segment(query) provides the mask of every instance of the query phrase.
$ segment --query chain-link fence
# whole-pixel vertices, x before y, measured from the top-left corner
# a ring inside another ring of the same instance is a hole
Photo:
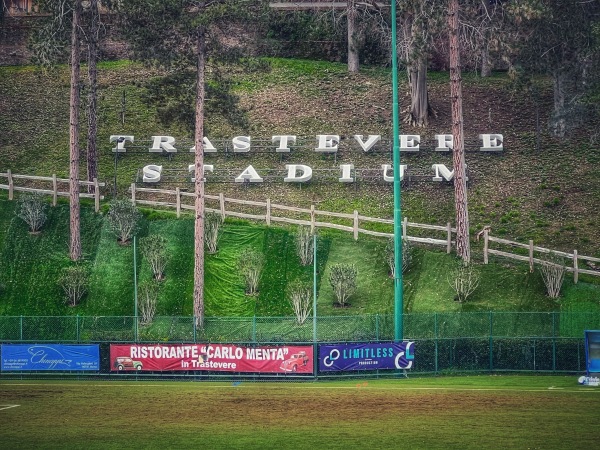
[[[406,314],[403,319],[405,340],[415,341],[415,357],[412,372],[425,373],[456,372],[543,371],[580,372],[585,370],[584,330],[600,329],[600,313],[533,313],[489,312],[485,313],[442,313]],[[390,315],[364,315],[360,316],[333,316],[310,318],[301,325],[292,317],[207,318],[202,327],[197,327],[193,317],[157,317],[149,324],[143,324],[134,317],[86,317],[82,316],[40,317],[18,316],[0,317],[0,342],[7,344],[30,343],[100,343],[102,365],[100,374],[112,374],[107,355],[110,343],[138,343],[161,344],[196,343],[232,344],[249,346],[264,345],[313,344],[317,355],[319,343],[368,342],[384,342],[394,340],[394,317]],[[360,373],[345,373],[326,376],[356,375]]]

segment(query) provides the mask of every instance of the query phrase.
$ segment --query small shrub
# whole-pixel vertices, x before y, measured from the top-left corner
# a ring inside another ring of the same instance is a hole
[[[133,204],[128,200],[120,199],[122,200],[115,200],[111,202],[107,217],[112,230],[121,244],[126,244],[135,233],[139,227],[139,223],[141,216],[141,214]]]
[[[385,251],[385,255],[386,261],[390,269],[391,278],[395,278],[395,252],[394,239],[392,236],[388,241],[386,245]],[[408,240],[403,238],[402,241],[402,273],[405,273],[410,267],[412,260],[413,250],[411,245]]]
[[[297,252],[301,262],[301,265],[304,266],[310,265],[313,261],[314,251],[314,239],[309,227],[299,225],[296,238],[296,244]]]
[[[146,325],[152,323],[156,311],[156,307],[160,286],[155,280],[151,281],[147,281],[140,284],[139,289],[139,293],[138,304],[141,317],[141,324]]]
[[[241,253],[238,262],[238,267],[242,276],[244,279],[246,287],[246,294],[251,295],[256,295],[258,291],[258,285],[264,262],[263,254],[248,248]]]
[[[218,242],[220,235],[220,230],[222,226],[223,222],[223,218],[219,213],[213,212],[208,212],[205,216],[204,228],[205,232],[205,242],[209,253],[213,254],[217,252],[218,246]]]
[[[164,279],[164,275],[167,259],[167,241],[165,237],[161,235],[150,235],[139,240],[142,253],[144,257],[151,267],[154,277],[157,281],[161,281]]]
[[[35,194],[25,193],[19,197],[15,213],[20,218],[26,222],[31,233],[38,233],[46,221],[47,217],[46,212],[46,204],[43,202],[41,194]]]
[[[310,284],[304,283],[298,280],[296,280],[288,286],[288,298],[293,310],[298,324],[301,325],[305,323],[312,310],[311,304],[312,296]]]
[[[80,301],[86,293],[89,285],[89,276],[88,271],[82,264],[65,268],[59,280],[59,282],[67,297],[68,305],[73,307],[78,305]]]
[[[329,277],[329,280],[334,292],[335,297],[339,305],[343,307],[345,306],[348,299],[356,290],[357,286],[356,281],[358,272],[354,264],[335,264],[331,266]]]
[[[547,294],[550,298],[554,299],[559,298],[566,271],[564,258],[555,252],[552,252],[545,254],[541,257],[542,261],[540,265],[540,269],[545,286],[546,286]]]
[[[473,264],[464,264],[461,262],[454,270],[450,272],[448,279],[450,285],[456,294],[455,300],[459,302],[465,302],[470,295],[476,290],[480,282],[480,272]]]

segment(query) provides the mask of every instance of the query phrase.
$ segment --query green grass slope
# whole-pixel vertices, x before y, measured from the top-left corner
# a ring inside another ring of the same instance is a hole
[[[531,239],[540,245],[566,251],[577,249],[581,255],[600,256],[600,210],[596,207],[600,192],[600,150],[593,139],[600,124],[589,121],[565,140],[556,140],[545,128],[552,110],[552,86],[549,79],[537,78],[540,132],[538,147],[536,103],[524,93],[515,92],[507,75],[501,72],[484,79],[464,72],[463,81],[466,158],[469,169],[469,216],[473,234],[489,224],[494,235],[526,243]],[[354,134],[380,134],[388,139],[391,132],[391,82],[387,69],[363,67],[358,75],[348,75],[345,64],[291,59],[270,59],[271,69],[268,73],[246,73],[233,68],[235,89],[247,111],[249,129],[237,129],[213,115],[207,118],[207,135],[219,145],[237,135],[250,135],[259,147],[274,134],[296,134],[307,148],[283,157],[266,154],[259,149],[243,156],[207,155],[216,170],[238,175],[250,162],[257,168],[283,169],[285,163],[305,163],[316,169],[334,170],[342,163],[373,169],[390,162],[389,154],[366,155],[356,150],[340,150],[336,159],[309,151],[317,133],[333,132],[351,140]],[[10,169],[14,173],[49,176],[53,173],[65,177],[68,172],[68,68],[63,66],[45,74],[32,67],[0,67],[0,173]],[[149,163],[161,163],[165,170],[185,171],[191,157],[187,150],[190,134],[180,126],[159,124],[156,110],[144,102],[143,82],[160,75],[159,71],[126,61],[99,64],[99,179],[112,188],[114,176],[114,157],[109,137],[120,133],[136,135],[135,145],[118,160],[117,177],[121,195],[134,180],[140,168]],[[434,151],[435,135],[451,130],[448,73],[431,73],[428,80],[430,101],[438,116],[432,117],[428,128],[401,127],[404,134],[421,134],[421,152],[403,157],[415,177],[402,192],[403,216],[420,223],[443,224],[455,221],[452,186],[429,182],[432,163],[452,164],[450,155]],[[212,183],[208,176],[207,193],[214,194],[221,192],[231,197],[307,207],[314,203],[322,210],[351,213],[356,209],[363,215],[392,218],[392,187],[383,183],[355,186],[337,182],[313,183],[300,189],[284,182],[246,189],[233,182]],[[179,153],[169,160],[148,152],[151,135],[173,135],[181,145]],[[495,132],[504,134],[504,153],[492,155],[477,151],[479,133]],[[400,98],[401,108],[411,103],[405,93]],[[399,92],[407,92],[405,79]]]
[[[62,269],[72,264],[68,258],[69,234],[69,209],[67,205],[60,205],[55,208],[48,208],[48,219],[41,233],[33,235],[29,233],[26,224],[20,219],[13,217],[7,229],[0,255],[0,283],[3,287],[0,296],[0,315],[67,315],[76,313],[75,308],[70,308],[64,305],[63,292],[58,282]],[[82,251],[86,261],[94,261],[98,249],[102,224],[102,218],[90,209],[82,207],[81,216]],[[7,222],[6,214],[3,221]]]
[[[97,214],[88,206],[82,207],[82,224],[83,262],[90,271],[89,291],[78,307],[67,307],[59,281],[62,270],[72,264],[68,258],[69,208],[64,203],[48,208],[48,220],[40,234],[30,235],[24,222],[14,216],[14,203],[4,199],[0,201],[0,222],[3,226],[0,236],[0,315],[40,315],[130,316],[134,314],[134,292],[133,245],[119,245],[102,214]],[[263,226],[240,221],[228,221],[224,224],[217,254],[206,254],[205,275],[205,304],[207,317],[291,316],[292,312],[287,295],[289,283],[299,279],[309,285],[313,284],[313,266],[302,267],[295,248],[295,229]],[[555,311],[595,313],[600,311],[600,284],[596,278],[584,277],[577,285],[567,273],[561,298],[557,301],[547,298],[539,272],[530,273],[527,265],[493,261],[488,265],[478,265],[481,275],[481,284],[469,300],[462,304],[454,301],[454,294],[449,283],[449,275],[458,262],[454,256],[414,246],[412,266],[404,275],[404,306],[407,313],[479,312],[496,311],[536,312]],[[351,233],[322,232],[318,238],[317,263],[318,316],[377,314],[393,313],[393,286],[384,257],[385,240],[364,237],[354,242]],[[157,316],[192,316],[193,272],[193,220],[188,216],[178,219],[172,214],[146,211],[139,235],[160,234],[167,238],[167,254],[166,279],[161,283],[157,305]],[[331,266],[338,263],[355,264],[358,270],[357,291],[349,299],[350,307],[338,308],[328,279]],[[246,295],[244,283],[237,269],[239,257],[246,247],[262,252],[265,262],[257,296]],[[138,283],[152,279],[151,270],[138,246],[137,259]]]

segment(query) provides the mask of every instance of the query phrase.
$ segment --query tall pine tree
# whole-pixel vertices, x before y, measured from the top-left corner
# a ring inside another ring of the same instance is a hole
[[[203,141],[205,128],[204,121],[208,95],[224,99],[227,106],[223,111],[231,111],[232,99],[223,88],[229,85],[225,82],[212,84],[207,88],[207,74],[218,76],[223,73],[218,68],[218,63],[231,62],[240,56],[240,49],[230,45],[231,34],[236,32],[234,26],[237,21],[257,20],[262,2],[256,1],[217,0],[207,1],[177,0],[128,0],[118,4],[119,15],[123,23],[120,27],[131,46],[137,59],[156,65],[169,68],[169,74],[157,83],[152,83],[150,93],[159,94],[166,89],[172,94],[168,106],[159,111],[165,121],[193,122],[195,150],[195,225],[193,310],[197,326],[204,326],[204,220],[205,216],[204,155]],[[188,92],[195,92],[193,103]],[[211,106],[224,103],[210,101]],[[213,70],[206,70],[210,63]]]

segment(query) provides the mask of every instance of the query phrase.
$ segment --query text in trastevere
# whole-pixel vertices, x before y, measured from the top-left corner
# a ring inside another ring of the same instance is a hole
[[[340,150],[354,150],[368,154],[381,150],[382,135],[352,135],[351,138],[342,139],[340,135],[330,134],[317,134],[311,149],[315,152],[321,154],[337,155]],[[244,135],[234,137],[219,149],[208,137],[203,137],[203,150],[206,155],[233,154],[248,154],[252,152],[253,142],[251,136]],[[305,164],[298,163],[294,164],[286,164],[280,179],[287,183],[304,183],[313,179],[313,169]],[[299,139],[296,135],[272,135],[270,141],[269,150],[283,155],[295,153]],[[149,153],[173,155],[179,153],[176,140],[173,136],[157,135],[151,137],[151,145],[148,149]],[[497,153],[503,151],[503,134],[479,134],[480,145],[477,150],[481,152]],[[399,150],[403,153],[419,153],[422,149],[421,135],[399,135]],[[249,165],[232,177],[236,183],[262,183],[265,179],[253,165]],[[157,164],[148,164],[142,168],[142,181],[146,183],[157,183],[161,181],[164,166]],[[431,146],[434,152],[447,153],[453,150],[453,136],[449,134],[436,134]],[[129,144],[135,143],[135,136],[126,134],[110,135],[110,142],[117,142],[112,151],[118,154],[126,153]],[[444,164],[432,164],[431,181],[451,181],[455,173]],[[350,183],[357,181],[357,170],[352,163],[339,165],[339,182]],[[381,179],[386,182],[393,182],[392,164],[381,164],[378,169]],[[205,180],[210,181],[211,173],[215,172],[215,164],[203,164],[203,175]],[[189,180],[194,182],[195,165],[188,165]],[[409,165],[400,164],[400,179],[403,180]],[[196,148],[188,146],[181,152],[194,153]]]

